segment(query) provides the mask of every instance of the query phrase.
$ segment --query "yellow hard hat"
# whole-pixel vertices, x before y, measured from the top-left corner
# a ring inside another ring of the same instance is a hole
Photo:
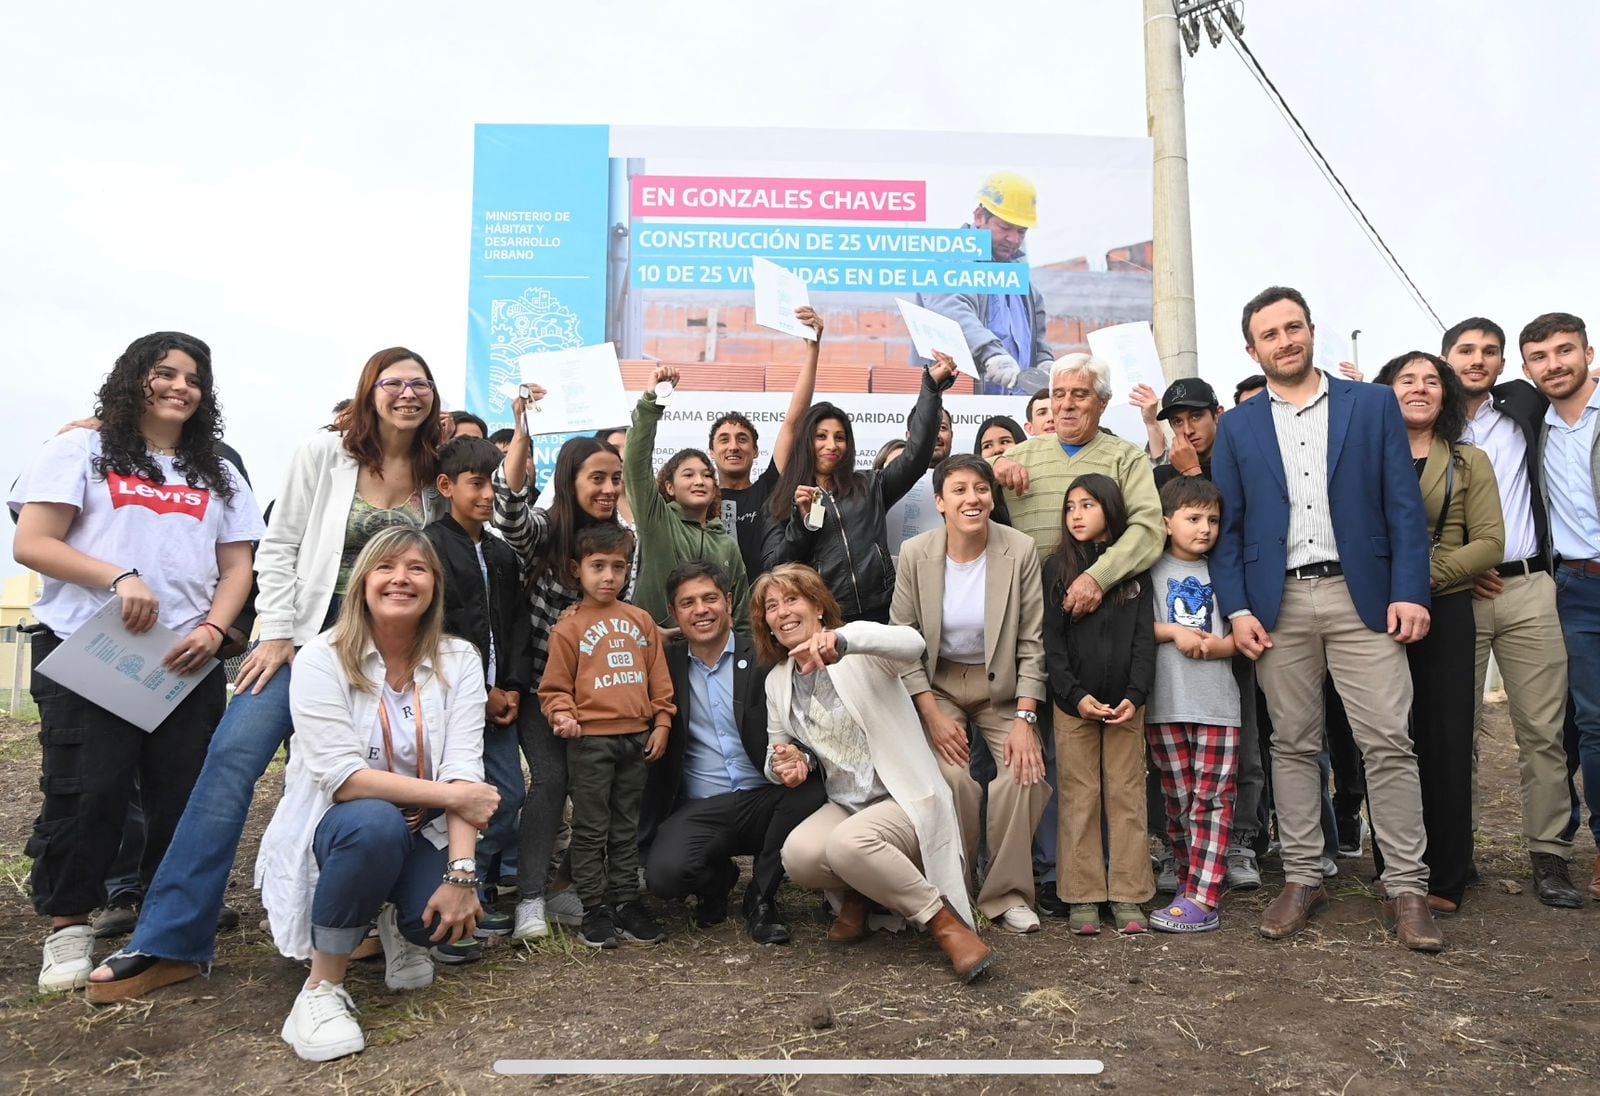
[[[1036,188],[1029,179],[1016,172],[1001,171],[990,174],[977,194],[978,203],[991,214],[1021,228],[1032,229],[1037,223]]]

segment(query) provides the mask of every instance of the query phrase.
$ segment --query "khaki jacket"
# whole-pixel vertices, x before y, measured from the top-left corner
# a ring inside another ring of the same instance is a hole
[[[1434,595],[1453,593],[1470,588],[1475,577],[1501,563],[1504,552],[1504,526],[1498,486],[1488,456],[1478,447],[1458,443],[1455,447],[1457,458],[1450,505],[1439,544],[1433,554],[1430,571]],[[1447,470],[1451,446],[1436,435],[1419,483],[1424,497],[1430,543],[1444,503]]]

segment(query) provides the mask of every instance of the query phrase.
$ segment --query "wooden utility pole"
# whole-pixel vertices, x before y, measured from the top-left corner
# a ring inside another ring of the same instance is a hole
[[[1153,326],[1155,340],[1166,381],[1198,375],[1196,320],[1180,32],[1175,0],[1144,0],[1144,36],[1148,129],[1154,144]]]

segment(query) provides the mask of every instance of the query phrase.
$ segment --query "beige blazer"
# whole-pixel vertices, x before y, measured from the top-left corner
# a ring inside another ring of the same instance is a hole
[[[985,619],[985,657],[992,703],[1009,706],[1022,696],[1044,701],[1048,694],[1043,645],[1043,589],[1039,556],[1033,537],[990,521],[986,554]],[[942,620],[947,543],[947,529],[942,525],[905,541],[901,549],[890,615],[891,623],[916,628],[927,640],[920,663],[903,674],[907,690],[912,696],[931,690],[931,676],[938,657]]]

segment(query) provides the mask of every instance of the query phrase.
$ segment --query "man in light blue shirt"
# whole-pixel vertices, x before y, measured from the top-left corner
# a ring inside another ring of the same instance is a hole
[[[743,912],[750,935],[758,943],[788,943],[790,936],[775,898],[783,877],[781,851],[790,831],[822,805],[826,796],[818,773],[796,789],[772,783],[762,773],[767,745],[766,676],[750,640],[733,633],[729,578],[716,564],[699,560],[682,563],[666,577],[667,601],[682,638],[665,649],[678,705],[666,753],[648,772],[641,832],[652,836],[646,862],[646,883],[651,893],[668,900],[696,896],[695,919],[704,928],[726,920],[730,894],[740,875],[733,856],[753,856],[752,880],[744,895]]]
[[[1566,313],[1550,313],[1537,317],[1522,330],[1519,340],[1525,374],[1551,403],[1542,424],[1543,484],[1548,505],[1551,542],[1558,561],[1556,569],[1557,605],[1567,652],[1571,695],[1579,736],[1579,755],[1592,832],[1600,846],[1600,501],[1596,492],[1600,466],[1596,424],[1600,414],[1600,388],[1590,373],[1595,356],[1582,319]],[[1589,892],[1600,898],[1600,866],[1599,862]]]

